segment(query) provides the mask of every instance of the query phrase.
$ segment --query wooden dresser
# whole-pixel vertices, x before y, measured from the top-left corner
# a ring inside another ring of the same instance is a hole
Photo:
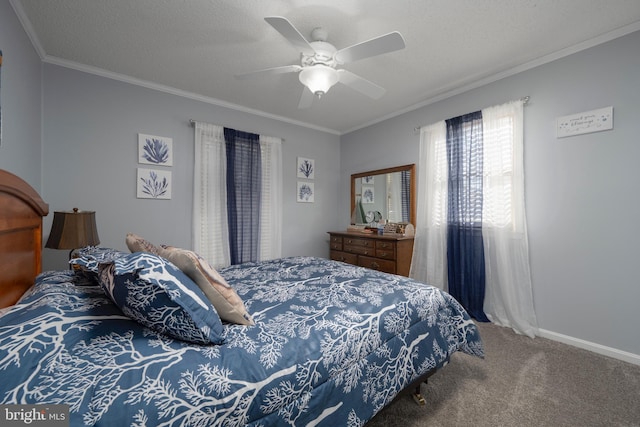
[[[344,232],[330,232],[330,259],[344,262],[389,273],[407,276],[409,275],[413,249],[414,238],[391,235],[365,234],[364,233],[342,231]]]

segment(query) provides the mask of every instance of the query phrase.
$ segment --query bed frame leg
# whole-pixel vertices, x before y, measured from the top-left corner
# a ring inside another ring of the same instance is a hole
[[[421,395],[421,392],[420,385],[417,385],[414,392],[412,395],[413,398],[416,403],[420,406],[425,406],[426,402],[425,398]],[[423,383],[427,383],[426,379]]]

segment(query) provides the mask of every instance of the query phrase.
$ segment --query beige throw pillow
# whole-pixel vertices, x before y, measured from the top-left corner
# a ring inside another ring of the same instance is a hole
[[[131,252],[148,252],[157,255],[161,256],[159,252],[162,248],[156,246],[151,243],[145,239],[133,233],[128,233],[126,236],[126,244],[128,248]]]
[[[217,271],[204,259],[196,253],[189,250],[167,246],[158,248],[158,255],[168,260],[180,269],[196,283],[201,288],[217,311],[221,319],[233,323],[253,326],[254,322],[251,316],[247,311],[242,300],[235,291]]]

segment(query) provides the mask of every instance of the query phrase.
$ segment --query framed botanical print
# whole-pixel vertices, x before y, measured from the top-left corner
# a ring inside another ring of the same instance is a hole
[[[313,203],[314,201],[315,190],[314,189],[314,183],[305,181],[298,181],[297,186],[297,202],[308,203]]]
[[[163,166],[173,166],[173,155],[172,138],[142,134],[138,134],[138,163],[143,164],[147,164]]]
[[[307,179],[314,179],[315,169],[315,163],[313,159],[298,157],[297,160],[297,177]]]
[[[137,168],[137,198],[150,199],[171,199],[171,191],[172,177],[171,170],[155,169]]]

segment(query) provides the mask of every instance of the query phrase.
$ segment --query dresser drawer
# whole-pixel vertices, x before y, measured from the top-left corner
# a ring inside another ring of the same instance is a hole
[[[376,258],[364,256],[360,256],[359,259],[358,265],[368,268],[384,272],[395,274],[396,272],[396,265],[395,261]]]
[[[378,240],[376,244],[376,249],[382,249],[391,250],[395,251],[396,246],[396,242],[394,241],[390,241]]]
[[[339,236],[330,236],[330,249],[333,250],[342,251],[343,247],[343,238]]]
[[[375,248],[370,247],[366,246],[357,246],[349,245],[345,243],[343,250],[346,252],[348,252],[356,254],[372,256],[375,256]]]
[[[350,253],[335,250],[331,250],[330,253],[330,259],[332,260],[339,261],[355,265],[357,265],[357,261],[358,255]]]
[[[375,240],[369,239],[344,237],[343,242],[344,246],[355,247],[363,247],[373,249],[375,248]]]
[[[396,246],[395,242],[378,241],[376,244],[375,256],[381,258],[395,260],[396,258]]]
[[[330,259],[389,273],[408,276],[410,269],[413,245],[413,239],[405,237],[394,237],[385,235],[367,234],[344,232],[330,232]]]

